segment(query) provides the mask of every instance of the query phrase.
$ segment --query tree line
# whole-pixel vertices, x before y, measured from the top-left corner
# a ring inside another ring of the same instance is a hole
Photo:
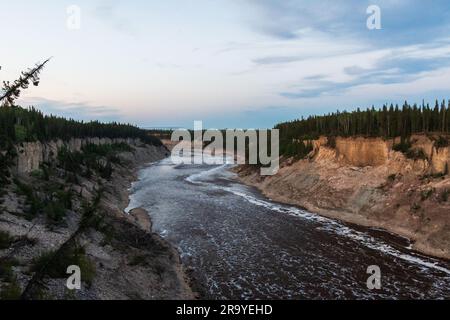
[[[409,105],[406,101],[401,108],[400,106],[391,104],[390,106],[385,105],[380,109],[376,110],[374,107],[363,110],[358,109],[352,112],[336,112],[321,116],[311,116],[305,119],[303,118],[289,122],[278,124],[275,128],[280,129],[281,133],[284,137],[296,137],[309,136],[316,137],[321,135],[342,136],[354,136],[359,135],[366,136],[392,138],[393,137],[407,137],[415,133],[441,132],[448,133],[450,128],[450,99],[447,105],[445,100],[440,103],[437,100],[433,109],[429,104],[418,106],[417,104]]]
[[[289,156],[296,155],[303,155],[311,150],[311,146],[306,145],[301,141],[316,139],[320,136],[334,137],[339,136],[345,137],[354,136],[377,137],[387,138],[400,137],[405,140],[413,134],[420,133],[449,133],[450,127],[450,101],[446,102],[445,100],[441,102],[437,101],[433,107],[423,102],[421,106],[416,104],[411,105],[406,102],[400,107],[399,105],[383,105],[381,109],[369,108],[365,110],[358,109],[352,112],[343,111],[339,111],[320,116],[311,116],[307,118],[303,118],[289,122],[277,124],[275,128],[280,130],[280,147],[281,153]]]
[[[138,138],[145,143],[159,146],[162,142],[157,138],[148,134],[147,131],[129,124],[120,124],[116,122],[108,123],[102,123],[98,121],[87,122],[64,118],[51,115],[45,115],[40,111],[32,107],[26,109],[16,106],[9,107],[0,107],[0,149],[4,149],[5,145],[10,142],[15,143],[38,141],[48,141],[56,139],[68,140],[72,138],[86,138],[90,137],[107,138]]]

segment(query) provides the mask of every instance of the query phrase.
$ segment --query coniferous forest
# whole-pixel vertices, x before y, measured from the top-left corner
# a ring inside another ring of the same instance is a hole
[[[437,100],[433,108],[428,104],[423,103],[419,107],[417,104],[411,105],[406,102],[400,107],[397,105],[385,105],[380,109],[370,108],[366,110],[362,110],[358,109],[352,112],[337,112],[321,116],[312,116],[289,122],[278,124],[275,128],[280,130],[280,153],[289,156],[304,156],[312,149],[311,145],[305,144],[301,141],[316,139],[320,136],[334,137],[339,136],[344,137],[357,136],[391,138],[400,137],[405,140],[413,134],[420,133],[449,133],[450,129],[450,102],[442,101],[440,104]]]
[[[10,107],[0,107],[0,146],[9,142],[16,143],[32,141],[47,141],[57,139],[68,140],[72,138],[84,138],[88,137],[111,138],[140,138],[143,142],[154,145],[162,145],[159,139],[149,135],[146,131],[129,124],[109,123],[102,123],[97,121],[89,122],[77,121],[60,117],[46,115],[34,108],[25,109],[15,106]]]

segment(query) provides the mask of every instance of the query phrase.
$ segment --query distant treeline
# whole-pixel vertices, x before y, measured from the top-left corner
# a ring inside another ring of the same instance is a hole
[[[161,141],[156,137],[149,135],[147,131],[129,124],[120,124],[115,122],[109,123],[102,123],[97,121],[89,122],[77,121],[60,117],[43,115],[43,113],[32,107],[28,109],[14,106],[12,107],[0,107],[0,148],[6,143],[16,143],[34,141],[47,141],[57,139],[68,140],[72,138],[85,138],[89,137],[110,138],[138,138],[148,144],[157,145],[161,145]]]
[[[345,137],[354,136],[379,137],[388,138],[397,137],[401,137],[405,140],[413,134],[418,133],[449,133],[450,125],[450,100],[447,104],[445,100],[440,103],[436,101],[435,106],[431,107],[427,104],[423,103],[419,107],[417,104],[411,105],[406,102],[400,107],[392,104],[389,106],[385,105],[380,109],[376,110],[374,107],[363,110],[358,109],[352,112],[338,112],[320,116],[312,116],[289,122],[278,124],[275,128],[280,130],[280,152],[285,155],[294,156],[303,156],[311,150],[311,146],[306,145],[301,141],[315,139],[320,136],[334,137],[339,136]]]
[[[147,132],[151,135],[156,137],[160,139],[164,139],[171,140],[172,132],[175,130],[173,129],[148,129]]]

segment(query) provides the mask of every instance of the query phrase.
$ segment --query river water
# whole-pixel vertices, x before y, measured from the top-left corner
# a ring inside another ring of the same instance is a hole
[[[133,184],[129,209],[140,207],[149,211],[154,224],[154,230],[179,249],[184,265],[190,269],[204,296],[211,299],[424,299],[432,298],[450,299],[450,262],[432,259],[412,252],[406,240],[378,230],[354,226],[316,215],[295,207],[274,202],[261,195],[256,189],[240,184],[229,170],[231,165],[174,165],[169,158],[140,170],[139,181]],[[367,267],[377,265],[381,272],[381,289],[369,290],[367,286]]]

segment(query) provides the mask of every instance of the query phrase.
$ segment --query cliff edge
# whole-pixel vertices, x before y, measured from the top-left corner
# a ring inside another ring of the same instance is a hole
[[[78,139],[23,143],[16,146],[17,153],[11,168],[10,183],[3,188],[0,198],[0,299],[49,299],[114,300],[137,299],[193,299],[194,295],[182,267],[178,252],[158,235],[152,233],[150,218],[144,210],[135,210],[128,216],[123,211],[128,204],[128,191],[140,166],[165,158],[168,152],[165,147],[143,143],[138,139],[86,138]],[[67,286],[67,268],[74,265],[80,267],[82,284],[80,290],[70,290]]]
[[[314,150],[303,160],[282,159],[280,171],[274,176],[261,177],[256,167],[240,166],[235,169],[241,181],[258,188],[267,196],[274,200],[303,207],[309,211],[348,222],[373,227],[381,228],[408,238],[414,242],[413,249],[423,253],[450,260],[450,178],[447,171],[450,166],[450,153],[449,146],[442,143],[437,135],[414,135],[407,146],[400,152],[403,142],[398,139],[384,140],[380,138],[336,138],[329,142],[325,136],[313,142]]]

